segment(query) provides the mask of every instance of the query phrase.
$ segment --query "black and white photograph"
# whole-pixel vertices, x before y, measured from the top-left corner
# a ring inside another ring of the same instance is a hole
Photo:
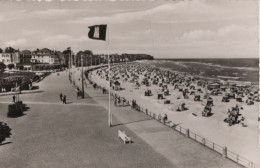
[[[259,0],[162,0],[132,1],[100,0],[70,1],[63,0],[13,1],[0,1],[0,168],[244,168],[260,168],[259,57]]]

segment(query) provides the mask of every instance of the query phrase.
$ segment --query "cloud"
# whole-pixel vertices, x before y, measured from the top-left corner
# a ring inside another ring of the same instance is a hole
[[[3,44],[7,47],[8,46],[16,47],[25,46],[27,45],[27,40],[22,38],[23,39],[19,39],[7,41]]]
[[[194,41],[198,42],[205,41],[217,41],[222,42],[233,41],[246,42],[251,41],[255,39],[257,39],[258,31],[258,27],[256,26],[252,27],[248,27],[240,25],[236,25],[233,24],[226,26],[219,29],[215,31],[202,29],[190,31],[183,34],[180,38],[181,41]]]
[[[48,16],[54,16],[67,14],[71,11],[67,9],[48,9],[46,10],[36,10],[31,12],[31,14],[35,15]]]
[[[229,20],[243,18],[252,18],[256,17],[254,11],[255,9],[257,12],[257,8],[253,8],[252,4],[257,5],[257,3],[253,3],[248,7],[252,8],[252,11],[246,9],[236,8],[232,8],[234,6],[239,6],[243,5],[243,2],[237,1],[235,3],[229,2],[224,5],[230,5],[230,8],[223,8],[220,13],[219,7],[215,7],[215,6],[206,2],[208,1],[198,0],[193,0],[191,1],[180,1],[168,3],[163,4],[159,6],[141,11],[135,11],[118,13],[110,15],[104,16],[96,16],[84,17],[74,20],[69,21],[70,23],[83,24],[90,24],[109,23],[113,24],[113,23],[117,24],[122,23],[127,23],[138,20],[153,22],[158,23],[174,23],[197,22],[207,22],[211,21],[212,22],[218,20]]]
[[[46,3],[44,8],[37,5],[27,4],[21,7],[13,6],[5,6],[1,4],[0,22],[4,22],[0,28],[1,42],[18,48],[33,49],[46,47],[57,50],[63,50],[69,46],[75,51],[88,49],[102,51],[106,52],[106,42],[95,40],[91,40],[87,37],[88,25],[109,23],[110,52],[122,52],[126,51],[146,53],[157,56],[166,57],[190,57],[199,55],[205,57],[213,53],[220,58],[226,53],[237,55],[243,55],[255,53],[255,45],[254,41],[257,37],[258,27],[256,18],[257,14],[257,2],[253,1],[221,1],[193,0],[191,1],[177,1],[153,2],[149,3],[143,2],[134,2],[130,6],[126,3],[120,5],[113,3],[102,3],[98,6],[98,2],[88,3],[83,3],[80,5],[74,5],[69,6],[65,4],[55,3]]]
[[[42,30],[23,30],[23,34],[26,35],[30,36],[39,34],[43,34],[45,32]]]

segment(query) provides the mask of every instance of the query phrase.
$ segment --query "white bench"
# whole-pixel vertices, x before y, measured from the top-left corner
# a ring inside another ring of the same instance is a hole
[[[118,130],[118,138],[121,138],[123,141],[125,145],[127,141],[128,142],[131,143],[132,142],[131,137],[129,137],[125,134],[126,133],[120,130]]]

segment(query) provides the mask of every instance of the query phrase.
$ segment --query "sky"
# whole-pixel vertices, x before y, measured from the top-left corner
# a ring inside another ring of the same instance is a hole
[[[140,53],[149,54],[157,58],[258,58],[258,29],[258,1],[254,0],[192,0],[176,1],[158,1],[98,2],[63,2],[59,1],[51,2],[8,2],[4,1],[0,2],[0,48],[4,48],[10,46],[21,50],[26,49],[33,50],[47,47],[51,49],[63,51],[70,46],[75,53],[81,50],[91,50],[95,53],[107,53],[109,48],[109,53]],[[92,40],[88,38],[88,27],[97,24],[108,24],[108,28],[107,41]]]

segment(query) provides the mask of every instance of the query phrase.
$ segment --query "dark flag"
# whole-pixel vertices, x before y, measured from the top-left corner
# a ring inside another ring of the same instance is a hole
[[[99,40],[106,40],[106,33],[107,25],[93,25],[95,26],[90,26],[89,29],[90,29],[88,35],[89,38]]]

